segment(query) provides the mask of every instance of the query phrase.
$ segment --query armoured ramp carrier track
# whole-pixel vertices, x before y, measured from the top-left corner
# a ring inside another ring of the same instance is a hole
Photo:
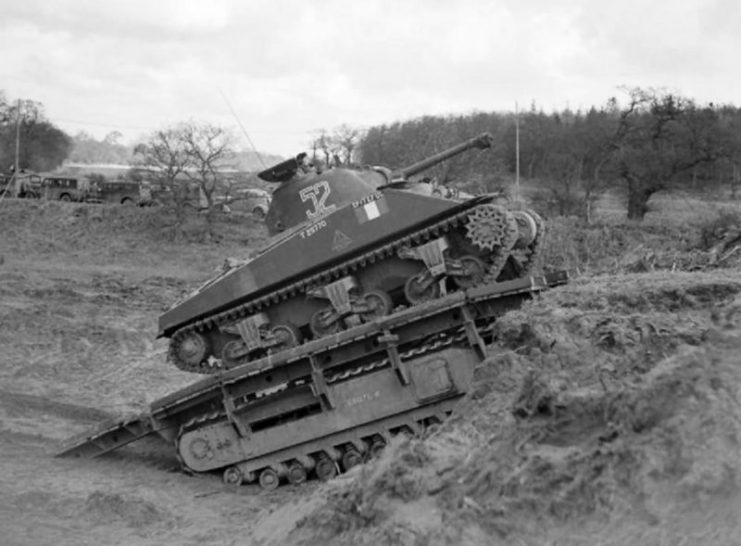
[[[231,268],[202,286],[198,291],[163,314],[159,320],[159,335],[170,338],[169,360],[183,370],[204,373],[230,369],[389,315],[396,309],[418,305],[479,284],[527,277],[533,273],[544,229],[542,219],[530,210],[509,210],[499,203],[499,195],[448,196],[428,183],[411,181],[412,177],[437,164],[473,148],[490,148],[493,137],[483,134],[396,172],[382,167],[355,169],[337,167],[321,171],[304,164],[305,153],[260,173],[261,179],[278,184],[265,221],[276,240],[251,260]]]
[[[501,315],[538,291],[567,281],[564,273],[530,277],[465,289],[323,337],[210,376],[152,403],[148,412],[125,419],[103,423],[96,430],[69,441],[59,455],[95,457],[152,434],[173,442],[182,467],[189,472],[220,472],[226,483],[236,485],[257,480],[264,489],[273,489],[283,482],[299,484],[312,475],[325,480],[360,463],[384,447],[391,435],[400,432],[415,433],[427,425],[443,420],[463,396],[470,392],[474,369],[486,356],[485,344],[490,325]]]

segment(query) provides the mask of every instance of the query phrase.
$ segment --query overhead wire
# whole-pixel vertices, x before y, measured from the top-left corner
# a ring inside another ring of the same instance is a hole
[[[266,169],[267,167],[261,155],[256,148],[245,128],[240,119],[237,115],[229,100],[220,88],[218,90],[229,109],[242,131],[253,151],[257,156],[263,168]]]

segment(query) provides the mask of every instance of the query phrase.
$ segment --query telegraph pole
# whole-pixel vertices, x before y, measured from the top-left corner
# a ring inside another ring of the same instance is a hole
[[[13,177],[14,197],[18,197],[21,190],[20,186],[19,169],[20,136],[21,107],[20,98],[17,102],[16,131],[16,140],[15,159]]]
[[[515,145],[516,159],[516,169],[515,192],[515,200],[518,204],[520,201],[520,161],[519,138],[519,123],[518,104],[519,103],[515,102],[515,125],[516,141]]]

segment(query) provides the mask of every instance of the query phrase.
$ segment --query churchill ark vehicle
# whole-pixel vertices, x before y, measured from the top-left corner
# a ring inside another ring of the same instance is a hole
[[[492,323],[535,293],[566,281],[565,273],[536,274],[533,270],[542,246],[543,222],[533,211],[506,209],[494,195],[442,198],[431,185],[411,179],[423,170],[472,148],[489,148],[492,138],[485,134],[395,172],[384,168],[312,170],[299,156],[260,173],[261,179],[278,184],[266,220],[275,240],[251,260],[225,271],[160,317],[160,335],[171,337],[169,357],[183,370],[212,374],[151,404],[147,412],[106,423],[66,443],[59,455],[95,457],[152,434],[173,444],[183,469],[193,473],[218,472],[229,485],[255,481],[271,490],[282,482],[301,483],[312,475],[324,480],[373,456],[397,433],[415,434],[429,424],[441,422],[472,388],[475,367],[485,362]]]
[[[447,198],[437,194],[429,183],[413,181],[414,176],[439,163],[471,149],[491,147],[492,136],[484,134],[414,164],[394,171],[381,167],[354,169],[338,167],[319,172],[305,163],[304,153],[258,174],[262,180],[277,184],[266,220],[274,241],[252,259],[222,273],[159,317],[159,335],[170,338],[169,359],[182,370],[204,373],[227,369],[390,315],[397,308],[414,306],[481,283],[515,279],[529,275],[536,260],[544,226],[536,212],[505,209],[494,195]]]

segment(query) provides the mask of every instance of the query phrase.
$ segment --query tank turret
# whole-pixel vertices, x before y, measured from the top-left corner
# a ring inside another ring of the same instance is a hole
[[[311,222],[334,211],[338,207],[361,200],[378,189],[391,183],[407,181],[411,177],[431,167],[474,148],[483,149],[490,147],[494,139],[487,132],[449,149],[406,167],[393,171],[383,167],[368,167],[361,169],[337,167],[326,170],[317,170],[307,163],[307,155],[303,153],[259,173],[258,177],[265,181],[281,184],[274,190],[271,206],[265,221],[271,235],[305,222]]]

